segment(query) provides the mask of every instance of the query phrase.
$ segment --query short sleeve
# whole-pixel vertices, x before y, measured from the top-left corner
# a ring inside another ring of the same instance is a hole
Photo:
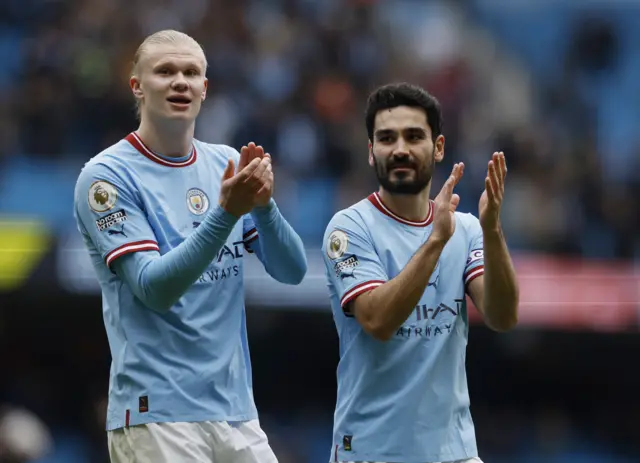
[[[466,287],[470,282],[484,273],[484,261],[483,238],[482,229],[478,219],[474,216],[470,214],[467,214],[468,219],[468,227],[467,231],[469,239],[468,251],[464,274],[464,283]]]
[[[160,251],[156,238],[133,188],[126,185],[115,172],[108,167],[100,164],[93,164],[85,167],[81,173],[76,184],[74,200],[74,213],[79,229],[90,241],[102,257],[108,268],[119,257],[133,252],[146,251]]]
[[[369,236],[364,227],[343,212],[336,215],[329,224],[325,232],[322,249],[326,273],[330,287],[335,291],[345,315],[353,316],[348,304],[359,296],[385,283],[389,279]]]
[[[259,235],[257,229],[253,220],[250,215],[246,214],[243,218],[243,244],[246,250],[250,253],[256,252],[252,247],[252,244],[258,239]]]

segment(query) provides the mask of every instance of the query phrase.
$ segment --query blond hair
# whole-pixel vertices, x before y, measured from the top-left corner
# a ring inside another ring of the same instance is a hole
[[[202,51],[204,59],[204,67],[206,70],[207,62],[203,47],[192,37],[182,32],[170,29],[159,31],[146,37],[144,41],[141,43],[136,51],[133,59],[131,75],[136,75],[138,72],[138,65],[148,48],[153,45],[174,44],[185,44],[190,45]],[[138,119],[140,116],[140,101],[136,98],[136,108]]]

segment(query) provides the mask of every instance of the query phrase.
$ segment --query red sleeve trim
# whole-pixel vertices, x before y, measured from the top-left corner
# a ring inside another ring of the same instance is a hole
[[[148,240],[142,240],[144,241],[139,241],[125,244],[116,248],[108,253],[105,257],[105,261],[108,267],[109,267],[114,260],[123,255],[135,252],[144,251],[159,251],[159,247],[156,241]]]
[[[385,281],[379,280],[371,280],[358,284],[349,290],[345,292],[341,300],[341,305],[344,310],[347,305],[357,297],[362,294],[368,292],[385,283]]]
[[[467,285],[476,278],[484,274],[484,266],[478,266],[467,272],[464,276],[464,284]]]

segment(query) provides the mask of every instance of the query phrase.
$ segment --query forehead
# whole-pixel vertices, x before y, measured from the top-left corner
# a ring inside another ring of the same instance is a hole
[[[375,131],[386,130],[400,131],[409,128],[423,128],[425,131],[430,132],[430,128],[427,121],[427,117],[425,112],[422,108],[405,106],[399,106],[397,107],[381,110],[376,114],[374,126]]]
[[[177,65],[186,64],[195,64],[204,67],[206,59],[202,50],[199,46],[186,42],[151,44],[147,46],[141,60],[145,66],[153,67],[162,64],[173,64]]]

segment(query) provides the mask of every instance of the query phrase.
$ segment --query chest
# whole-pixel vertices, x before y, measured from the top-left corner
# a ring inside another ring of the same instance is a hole
[[[432,273],[427,275],[429,270],[425,270],[424,278],[428,280],[428,284],[421,302],[427,303],[442,299],[456,299],[462,297],[464,290],[463,276],[468,252],[468,242],[462,227],[458,227],[443,250]],[[431,225],[426,227],[417,227],[401,226],[390,228],[383,232],[374,233],[373,239],[376,252],[389,279],[394,278],[403,270],[419,249],[428,239],[433,229]]]
[[[218,205],[221,173],[213,166],[209,166],[204,163],[197,163],[193,165],[178,169],[162,169],[150,174],[140,176],[137,201],[145,212],[157,238],[161,248],[170,249],[178,245],[199,227],[209,212]],[[241,242],[242,234],[242,221],[238,221],[227,242],[230,250],[234,243]]]

